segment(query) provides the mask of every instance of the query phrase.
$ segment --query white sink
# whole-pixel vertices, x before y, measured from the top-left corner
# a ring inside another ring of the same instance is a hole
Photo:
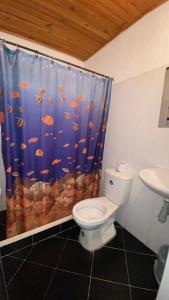
[[[139,175],[141,179],[148,187],[161,196],[167,201],[169,201],[169,169],[161,168],[146,168],[148,169],[144,169],[139,172]]]

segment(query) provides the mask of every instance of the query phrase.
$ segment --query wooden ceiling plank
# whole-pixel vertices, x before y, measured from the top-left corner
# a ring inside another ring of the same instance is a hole
[[[1,5],[2,9],[1,8],[1,12],[3,8],[5,12],[15,16],[19,18],[28,22],[32,22],[32,23],[37,25],[38,26],[45,26],[50,34],[50,31],[54,31],[57,33],[56,34],[64,36],[69,39],[75,41],[73,42],[81,44],[82,37],[81,33],[76,30],[70,28],[59,22],[55,19],[53,19],[47,16],[45,16],[41,18],[40,19],[38,14],[32,15],[29,10],[29,12],[27,11],[20,11],[14,7],[6,5]],[[97,47],[98,45],[102,45],[104,43],[99,43],[94,40],[94,41],[90,38],[84,34],[83,37],[83,41],[85,48],[89,44],[94,45],[92,46]],[[20,14],[21,12],[21,16],[20,18]]]
[[[27,29],[27,23],[22,21],[21,21],[17,18],[10,19],[9,14],[1,13],[0,24],[0,28],[22,35],[24,31],[24,36],[32,39],[36,41],[36,40],[39,41],[39,38],[43,39],[43,43],[44,42],[51,45],[60,51],[64,51],[65,48],[67,53],[70,53],[71,51],[71,55],[78,55],[82,60],[84,56],[86,57],[88,51],[85,50],[85,48],[75,45],[70,41],[68,41],[62,36],[59,37],[59,38],[54,35],[56,34],[50,34],[50,40],[47,30],[44,28],[39,28],[33,24],[29,24],[29,32]],[[79,53],[83,53],[80,56]],[[36,31],[36,36],[35,34]]]

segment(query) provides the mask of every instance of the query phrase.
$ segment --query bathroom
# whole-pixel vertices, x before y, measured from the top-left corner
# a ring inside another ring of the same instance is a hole
[[[21,49],[21,46],[33,49],[36,56],[36,51],[44,53],[48,55],[70,63],[69,67],[73,68],[72,64],[107,76],[112,80],[111,95],[105,141],[103,160],[101,184],[99,196],[104,197],[106,192],[105,188],[106,170],[116,168],[118,163],[124,162],[124,169],[119,174],[126,173],[131,175],[131,185],[126,201],[117,211],[115,217],[115,225],[116,235],[98,250],[85,250],[78,240],[80,229],[72,218],[71,213],[62,218],[5,239],[6,230],[5,219],[6,202],[5,193],[5,176],[2,158],[0,153],[0,185],[1,189],[0,214],[0,230],[2,237],[0,242],[1,254],[1,275],[3,282],[4,299],[16,300],[25,299],[96,299],[168,300],[169,290],[168,278],[169,270],[169,261],[167,261],[160,288],[155,278],[154,271],[154,262],[161,246],[169,244],[169,217],[163,223],[159,222],[158,216],[164,203],[163,198],[147,186],[139,176],[141,170],[149,168],[169,168],[169,158],[167,149],[169,149],[168,128],[159,125],[160,115],[162,108],[162,101],[169,62],[169,1],[150,1],[151,5],[146,1],[135,1],[135,5],[146,10],[123,30],[119,30],[119,34],[111,38],[107,44],[92,52],[92,44],[86,56],[86,44],[79,48],[70,44],[79,39],[72,39],[68,48],[62,49],[65,44],[54,48],[50,42],[46,43],[38,37],[34,38],[31,29],[29,35],[18,29],[24,21],[21,17],[12,20],[12,14],[17,14],[17,9],[24,10],[23,1],[19,1],[15,7],[12,1],[2,1],[0,28],[0,39],[12,42],[14,46],[4,42],[6,48],[16,50],[19,44],[19,49],[28,53],[27,49]],[[79,7],[88,9],[88,16],[81,14],[76,1],[63,1],[65,7],[75,4],[72,12],[91,21],[90,26],[99,26],[99,18],[92,22],[92,16],[95,16],[94,11],[102,11],[104,23],[100,27],[108,26],[111,13],[106,10],[110,2],[125,4],[128,16],[123,9],[123,19],[128,18],[138,11],[130,4],[134,1],[109,1],[105,0],[104,6],[102,1],[88,3],[83,1]],[[17,29],[4,19],[10,16],[12,22],[17,21]],[[62,6],[56,1],[55,13],[61,11]],[[52,26],[47,25],[49,38]],[[93,41],[93,45],[97,44],[99,38]],[[81,56],[76,53],[81,47]],[[93,11],[92,4],[98,7]],[[31,15],[34,10],[29,7]],[[49,5],[50,13],[53,7]],[[94,28],[96,36],[98,29]],[[80,39],[85,26],[81,32]],[[80,70],[85,73],[89,71]],[[95,74],[98,79],[100,75]]]

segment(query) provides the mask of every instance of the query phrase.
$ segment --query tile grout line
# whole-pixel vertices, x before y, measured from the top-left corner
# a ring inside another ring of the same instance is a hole
[[[94,251],[92,251],[92,257],[91,266],[90,275],[89,282],[88,291],[87,300],[89,300],[90,293],[91,283],[92,275],[93,267],[94,255]]]
[[[55,267],[50,280],[47,288],[45,294],[44,292],[43,300],[48,299],[46,298],[51,285],[56,271],[61,258],[65,248],[67,244],[67,240],[66,240],[63,247],[58,260]]]
[[[130,298],[132,300],[131,287],[130,282],[129,271],[128,267],[127,258],[125,247],[125,241],[124,237],[123,228],[122,229],[122,233],[124,248],[125,259],[127,272],[129,286]]]
[[[20,265],[17,270],[13,275],[9,281],[7,285],[8,288],[9,286],[13,281],[17,274],[20,270],[24,263],[25,263],[26,259],[23,259]],[[27,258],[31,252],[32,251],[32,247],[25,257]]]

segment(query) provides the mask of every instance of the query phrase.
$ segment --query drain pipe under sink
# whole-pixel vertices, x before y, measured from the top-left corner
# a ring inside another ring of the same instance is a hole
[[[167,219],[167,217],[169,214],[169,202],[164,199],[164,203],[162,207],[158,216],[158,221],[161,223],[165,223]]]

